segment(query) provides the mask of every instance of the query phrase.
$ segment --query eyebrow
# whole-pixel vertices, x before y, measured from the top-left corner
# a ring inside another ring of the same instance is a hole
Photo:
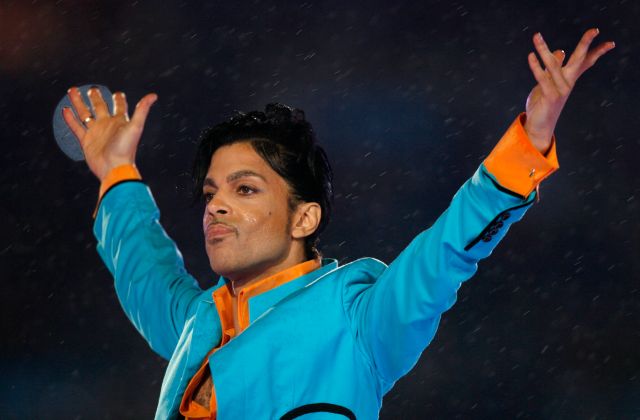
[[[251,170],[241,170],[233,173],[227,176],[226,180],[227,184],[233,182],[241,178],[248,177],[257,177],[261,179],[265,182],[267,182],[266,178],[260,174]],[[203,186],[209,186],[216,187],[216,185],[212,178],[206,177],[204,181]]]

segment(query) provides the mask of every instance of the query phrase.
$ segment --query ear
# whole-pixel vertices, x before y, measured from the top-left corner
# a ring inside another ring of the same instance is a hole
[[[303,202],[298,205],[293,215],[292,223],[291,234],[294,239],[299,239],[304,238],[312,234],[317,229],[321,219],[321,208],[319,204],[314,202]]]

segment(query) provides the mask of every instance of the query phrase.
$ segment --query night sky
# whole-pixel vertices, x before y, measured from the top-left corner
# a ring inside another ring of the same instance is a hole
[[[190,171],[199,131],[232,115],[235,110],[262,110],[268,102],[282,102],[304,110],[334,166],[336,195],[333,219],[321,241],[321,252],[344,263],[367,255],[390,263],[410,240],[437,220],[460,185],[470,177],[523,107],[534,81],[527,64],[533,34],[540,30],[552,49],[561,48],[570,53],[586,28],[600,27],[599,41],[614,40],[618,45],[579,80],[556,129],[560,170],[541,184],[541,201],[532,207],[459,292],[457,304],[443,316],[437,335],[414,369],[384,397],[381,419],[410,418],[640,418],[640,125],[638,121],[640,22],[639,1],[554,2],[458,1],[277,2],[11,1],[0,1],[0,294],[0,418],[152,418],[166,362],[152,352],[127,320],[117,300],[110,275],[96,253],[91,218],[99,183],[83,163],[72,162],[56,147],[51,128],[53,110],[70,86],[97,82],[127,93],[130,108],[148,91],[160,96],[150,113],[136,161],[161,210],[163,226],[179,246],[189,271],[207,288],[217,278],[208,265],[201,229],[202,205],[192,205]]]

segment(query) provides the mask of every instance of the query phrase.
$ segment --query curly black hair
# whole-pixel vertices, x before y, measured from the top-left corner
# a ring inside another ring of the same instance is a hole
[[[203,183],[209,168],[212,156],[219,147],[245,141],[251,144],[254,149],[287,183],[290,189],[289,208],[292,212],[300,202],[317,202],[321,208],[321,220],[315,232],[305,238],[305,254],[308,259],[319,257],[320,253],[317,248],[319,236],[329,223],[331,216],[333,193],[333,173],[326,154],[322,147],[318,145],[311,124],[305,120],[305,111],[277,103],[266,104],[265,111],[238,112],[232,117],[212,127],[204,129],[200,136],[192,173],[194,184],[193,196],[196,201],[202,196]]]

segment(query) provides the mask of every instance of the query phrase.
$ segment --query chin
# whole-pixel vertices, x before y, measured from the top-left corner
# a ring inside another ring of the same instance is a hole
[[[213,251],[208,254],[210,266],[215,273],[227,278],[231,278],[247,269],[247,267],[242,263],[247,263],[241,259],[239,261],[234,255],[226,252]]]
[[[207,253],[210,265],[213,271],[221,275],[223,275],[233,269],[233,264],[228,264],[234,259],[230,257],[229,252],[219,249],[211,250],[213,249],[207,249]]]
[[[217,259],[218,263],[213,262],[215,261],[210,260],[210,266],[215,273],[226,278],[229,278],[235,271],[233,268],[226,264],[221,264],[219,263],[219,259]]]

